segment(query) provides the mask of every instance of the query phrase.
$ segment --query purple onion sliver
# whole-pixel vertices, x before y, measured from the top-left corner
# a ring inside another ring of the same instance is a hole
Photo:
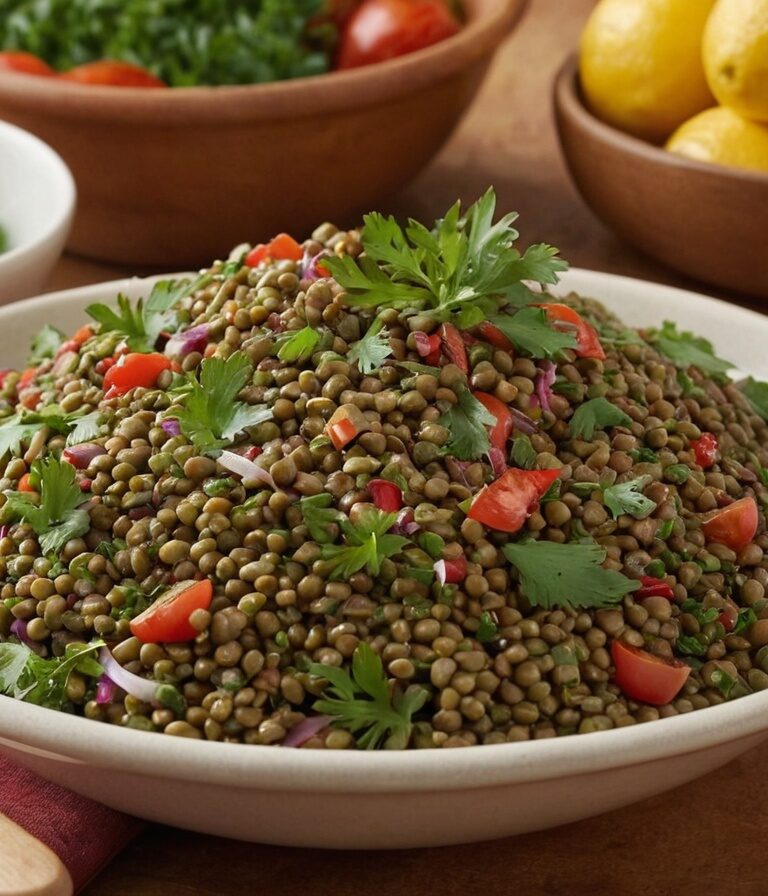
[[[547,412],[551,412],[550,399],[552,395],[552,387],[556,378],[556,367],[551,361],[542,361],[540,367],[540,371],[536,377],[535,382],[535,390],[542,409]]]
[[[106,705],[113,702],[118,690],[117,685],[105,674],[98,679],[96,690],[95,701],[98,705]]]
[[[409,507],[405,507],[399,512],[395,522],[390,531],[397,535],[410,536],[419,532],[421,528],[419,524],[415,522],[413,509]]]
[[[194,352],[203,352],[208,344],[210,333],[210,325],[202,324],[190,329],[174,334],[168,341],[165,347],[165,354],[170,357],[177,358],[183,358]]]
[[[289,731],[283,740],[280,745],[286,747],[299,747],[323,730],[328,727],[332,721],[332,717],[324,715],[308,717],[300,722]]]
[[[302,272],[301,279],[313,281],[326,277],[327,275],[319,270],[318,264],[322,259],[330,256],[329,250],[323,250],[314,256],[311,256],[305,253],[302,265]]]
[[[4,538],[8,536],[10,532],[10,525],[5,524],[0,527],[0,539]]]
[[[27,622],[21,619],[17,619],[10,625],[10,632],[17,637],[19,641],[27,645],[31,642],[27,635]]]
[[[179,436],[181,432],[180,424],[178,420],[174,418],[164,419],[160,424],[161,428],[170,436]]]
[[[514,408],[510,408],[510,410],[514,424],[514,428],[523,433],[529,435],[535,434],[537,430],[536,424],[528,417],[520,411]]]
[[[493,445],[488,452],[488,458],[495,477],[500,477],[507,469],[507,464],[504,452],[499,448]]]

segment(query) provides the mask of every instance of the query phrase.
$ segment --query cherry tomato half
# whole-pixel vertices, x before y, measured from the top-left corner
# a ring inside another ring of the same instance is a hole
[[[712,511],[705,516],[701,527],[707,540],[725,545],[738,553],[748,546],[754,538],[758,525],[758,509],[755,500],[750,497],[744,497],[725,507]]]
[[[108,369],[104,377],[103,388],[107,399],[123,395],[135,388],[140,387],[149,388],[155,385],[161,372],[171,367],[171,361],[164,355],[157,353],[144,354],[140,353],[130,353],[121,357],[119,361]]]
[[[167,86],[164,82],[147,70],[131,63],[111,60],[101,60],[78,66],[60,75],[62,79],[90,86],[107,86],[141,88],[163,88]]]
[[[460,29],[460,24],[444,0],[365,0],[349,21],[342,36],[338,58],[338,69],[348,69],[378,63],[423,49],[455,35]]]
[[[669,661],[618,640],[613,642],[611,653],[615,669],[614,680],[621,690],[631,699],[654,705],[664,705],[670,703],[682,688],[690,674],[692,668],[678,660]]]
[[[172,643],[188,641],[194,639],[198,633],[189,622],[189,617],[196,609],[207,610],[211,603],[213,595],[213,586],[209,579],[198,581],[185,581],[177,583],[157,599],[151,606],[130,622],[130,631],[144,643]]]
[[[575,328],[575,336],[577,343],[576,353],[579,357],[605,360],[606,356],[595,329],[589,324],[571,307],[563,304],[556,303],[540,304],[550,322],[561,322],[571,325]]]
[[[6,51],[0,53],[0,70],[10,71],[18,73],[49,77],[54,77],[57,73],[48,64],[38,57],[30,53],[19,51]]]
[[[513,428],[513,418],[509,407],[494,395],[483,392],[474,392],[473,395],[496,420],[496,424],[490,428],[490,440],[492,446],[501,450],[506,454],[506,445]]]
[[[525,470],[510,468],[494,482],[482,490],[475,498],[468,512],[468,517],[474,519],[495,530],[511,533],[518,532],[528,517],[536,508],[540,500],[554,482],[559,476],[559,470]]]

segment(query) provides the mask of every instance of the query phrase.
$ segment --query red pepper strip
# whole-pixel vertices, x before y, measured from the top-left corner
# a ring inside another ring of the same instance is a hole
[[[491,445],[504,451],[508,440],[514,426],[512,413],[509,407],[494,395],[476,390],[473,395],[497,421],[490,429],[490,437]]]
[[[286,233],[280,233],[267,244],[259,244],[246,256],[245,264],[251,267],[255,267],[260,263],[268,259],[281,260],[289,260],[300,261],[303,256],[303,249],[295,239]]]
[[[694,452],[696,463],[703,469],[707,469],[713,466],[717,458],[718,450],[718,442],[717,437],[713,433],[705,432],[699,439],[691,440],[690,445]]]
[[[658,596],[669,599],[673,599],[674,595],[673,589],[669,584],[662,580],[651,576],[642,576],[641,581],[642,587],[635,592],[633,596],[637,600],[641,600],[653,596]]]
[[[499,328],[492,324],[488,323],[478,325],[477,329],[482,339],[486,342],[499,349],[506,351],[511,351],[513,347],[512,343],[504,333]]]
[[[519,531],[528,517],[538,506],[539,501],[559,476],[559,470],[525,470],[510,468],[501,477],[481,491],[474,500],[467,515],[472,518],[495,530],[511,533]]]
[[[403,506],[403,497],[401,489],[393,482],[385,479],[374,479],[369,482],[368,486],[373,502],[377,509],[386,512],[395,512],[400,510]]]
[[[171,368],[171,361],[164,355],[157,353],[130,353],[121,357],[117,363],[109,368],[104,377],[103,386],[105,393],[105,398],[109,399],[123,395],[135,388],[139,387],[150,388],[155,385],[161,372]]]
[[[469,374],[469,365],[465,343],[460,332],[453,324],[445,323],[440,326],[439,335],[443,350],[448,359],[460,369],[465,374]]]
[[[595,329],[589,324],[571,307],[563,304],[555,303],[548,303],[537,306],[544,310],[549,320],[553,322],[563,322],[575,326],[577,346],[576,352],[579,357],[605,360],[606,356]]]

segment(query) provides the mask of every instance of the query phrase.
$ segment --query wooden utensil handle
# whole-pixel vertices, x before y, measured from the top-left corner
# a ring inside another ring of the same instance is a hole
[[[57,856],[44,844],[32,836],[5,816],[0,813],[0,896],[73,896],[73,885],[69,873]]]

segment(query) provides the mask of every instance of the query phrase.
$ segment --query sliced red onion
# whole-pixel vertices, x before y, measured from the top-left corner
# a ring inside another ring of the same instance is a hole
[[[332,716],[320,715],[306,718],[291,729],[284,738],[280,745],[286,747],[299,747],[323,730],[328,727],[332,720]]]
[[[21,619],[17,619],[10,625],[10,632],[17,637],[20,641],[26,645],[30,645],[31,641],[27,634],[27,622]]]
[[[445,465],[453,480],[458,482],[469,488],[469,484],[466,478],[466,471],[472,462],[458,460],[449,456],[445,458]]]
[[[5,524],[0,527],[0,539],[4,538],[8,536],[10,532],[10,525]]]
[[[513,418],[514,428],[523,433],[529,435],[535,434],[537,430],[536,424],[528,417],[516,408],[510,408],[510,411]]]
[[[169,418],[164,420],[160,424],[161,428],[171,437],[178,436],[181,434],[181,429],[179,421],[174,418]]]
[[[113,702],[119,688],[110,677],[105,674],[98,679],[96,690],[95,701],[98,705],[106,705]]]
[[[102,647],[99,653],[99,659],[106,675],[113,683],[132,696],[146,703],[155,703],[155,694],[158,684],[154,682],[130,672],[123,668],[112,655],[108,648]]]
[[[280,314],[276,312],[270,314],[265,323],[266,327],[276,333],[280,333],[284,331],[285,325]]]
[[[79,470],[86,469],[95,458],[107,454],[106,450],[101,446],[94,443],[87,442],[65,448],[62,453],[62,459],[66,461]]]
[[[435,353],[439,353],[441,344],[440,337],[437,333],[430,335],[421,331],[415,331],[413,334],[414,343],[418,353],[421,357],[428,358]]]
[[[173,334],[168,341],[163,352],[169,357],[181,359],[194,352],[204,352],[210,337],[210,325],[205,323],[195,327]]]
[[[556,378],[556,366],[550,361],[542,361],[540,364],[540,371],[535,380],[535,390],[542,409],[548,412],[551,410],[550,405],[550,399],[552,395],[552,387]]]
[[[492,445],[487,454],[491,466],[495,477],[499,477],[506,471],[507,467],[506,457],[504,451],[500,448]]]
[[[441,559],[435,562],[433,568],[437,578],[441,585],[461,583],[466,577],[467,573],[467,559],[462,556],[457,558],[445,560]]]
[[[328,277],[328,273],[320,269],[319,264],[323,258],[330,257],[331,253],[327,250],[323,250],[314,256],[305,253],[302,263],[302,270],[301,279],[315,282],[313,281]]]
[[[238,475],[244,479],[254,479],[259,480],[273,489],[278,490],[277,486],[269,472],[252,461],[241,455],[228,451],[223,451],[218,460],[218,461],[225,469]]]
[[[390,530],[392,534],[404,536],[410,536],[419,532],[421,528],[419,524],[415,522],[413,509],[409,507],[405,507],[398,515],[395,523]]]

